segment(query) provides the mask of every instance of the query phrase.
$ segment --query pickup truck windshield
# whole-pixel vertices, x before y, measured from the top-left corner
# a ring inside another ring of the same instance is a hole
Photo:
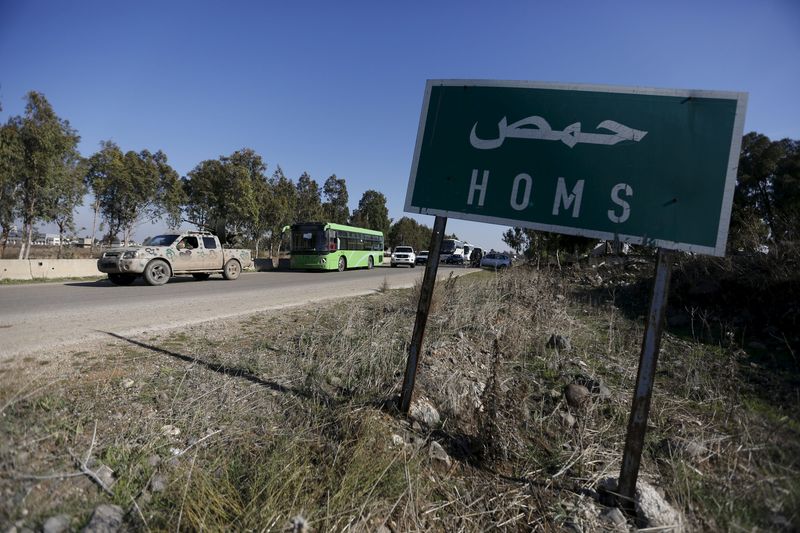
[[[144,245],[149,246],[168,246],[172,244],[180,235],[160,235],[151,238],[144,243]]]

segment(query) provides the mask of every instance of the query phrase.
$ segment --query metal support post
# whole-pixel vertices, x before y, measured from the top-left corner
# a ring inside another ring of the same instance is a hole
[[[435,284],[439,263],[441,246],[444,235],[447,219],[436,215],[430,244],[429,253],[424,276],[422,283],[414,328],[410,345],[400,401],[400,411],[407,414],[411,404],[420,354],[422,350],[422,344]]]
[[[670,251],[659,248],[657,258],[653,291],[643,341],[640,357],[635,390],[628,426],[626,440],[618,486],[619,502],[624,509],[632,511],[637,478],[639,470],[651,399],[666,310],[673,255]]]

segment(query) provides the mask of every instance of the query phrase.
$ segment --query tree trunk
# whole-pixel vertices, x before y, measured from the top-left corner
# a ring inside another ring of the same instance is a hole
[[[96,227],[97,217],[99,206],[99,202],[96,197],[94,207],[94,213],[92,226],[91,241],[91,249],[92,255],[94,252],[96,232]]]
[[[24,259],[28,261],[29,257],[30,250],[32,243],[32,239],[33,225],[30,221],[27,225],[26,237],[27,245]]]
[[[4,228],[2,234],[2,238],[3,242],[2,244],[2,248],[0,252],[0,259],[4,259],[5,257],[5,253],[9,236],[11,230]]]
[[[59,245],[57,258],[60,259],[62,258],[63,246],[63,237],[64,233],[62,225],[59,225]]]

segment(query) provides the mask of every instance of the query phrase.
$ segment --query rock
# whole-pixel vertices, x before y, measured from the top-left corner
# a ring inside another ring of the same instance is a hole
[[[571,349],[570,339],[567,337],[555,334],[552,334],[546,345],[547,348],[556,349],[560,351],[567,351]]]
[[[71,518],[69,515],[61,514],[48,518],[44,523],[42,529],[42,533],[61,533],[68,530],[70,526]]]
[[[128,389],[134,386],[134,380],[133,380],[129,378],[126,378],[122,380],[121,384],[123,388]]]
[[[159,465],[161,462],[161,458],[157,455],[153,455],[148,458],[148,463],[151,467],[155,467]]]
[[[114,533],[120,530],[123,520],[123,509],[116,505],[102,504],[95,509],[88,524],[81,530],[85,533]]]
[[[635,511],[637,516],[637,526],[644,528],[657,528],[659,532],[682,533],[685,529],[683,515],[668,503],[655,487],[640,479],[637,482],[634,498]],[[604,503],[611,504],[615,498],[610,494],[617,492],[617,478],[608,477],[602,479],[598,485],[598,490]]]
[[[421,423],[430,428],[438,426],[440,422],[440,415],[433,405],[428,401],[424,399],[418,399],[411,404],[409,411],[409,415],[411,419]]]
[[[596,393],[595,393],[600,400],[607,400],[611,398],[611,392],[609,388],[602,384],[600,384]]]
[[[97,468],[93,470],[95,474],[103,484],[106,488],[110,489],[113,485],[115,481],[114,471],[106,465],[102,464]]]
[[[627,521],[623,513],[615,507],[608,508],[600,514],[600,520],[615,530],[627,530]]]
[[[150,483],[150,490],[154,493],[159,493],[165,491],[168,483],[167,477],[162,474],[156,474],[152,479]]]
[[[676,533],[683,531],[683,525],[684,521],[682,515],[666,501],[656,488],[646,482],[639,480],[637,483],[635,495],[635,508],[638,520],[642,528],[662,528],[661,531]]]
[[[694,441],[688,441],[685,445],[683,450],[685,455],[690,459],[696,462],[701,461],[709,452],[707,448],[701,443]]]
[[[564,395],[569,406],[575,408],[579,408],[585,405],[589,399],[590,395],[589,391],[585,386],[572,383],[565,387],[564,391]]]
[[[560,411],[559,416],[561,419],[562,424],[569,428],[575,427],[576,421],[574,416],[568,412]]]
[[[709,454],[709,450],[700,442],[680,439],[675,437],[671,437],[662,441],[660,445],[665,454],[672,458],[682,457],[696,463],[701,461]]]
[[[306,533],[310,531],[310,527],[307,520],[301,515],[297,515],[290,520],[289,529],[292,533]]]
[[[400,435],[396,434],[392,434],[391,438],[392,444],[392,446],[396,447],[400,447],[405,445],[405,441],[403,437]]]
[[[164,425],[161,429],[161,433],[166,436],[176,436],[180,435],[181,431],[181,430],[173,425]]]
[[[437,441],[432,441],[429,446],[429,457],[434,467],[441,468],[448,471],[452,464],[452,461],[450,457],[441,445]]]

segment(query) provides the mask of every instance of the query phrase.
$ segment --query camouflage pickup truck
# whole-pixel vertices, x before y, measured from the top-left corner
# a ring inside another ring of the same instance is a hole
[[[197,280],[207,280],[212,274],[219,273],[227,280],[237,279],[242,269],[250,267],[253,263],[250,250],[244,249],[224,249],[216,236],[207,232],[188,232],[162,235],[149,239],[144,245],[108,249],[98,260],[97,266],[99,271],[108,274],[108,280],[117,285],[131,285],[140,274],[148,285],[163,285],[174,275],[191,275]]]

